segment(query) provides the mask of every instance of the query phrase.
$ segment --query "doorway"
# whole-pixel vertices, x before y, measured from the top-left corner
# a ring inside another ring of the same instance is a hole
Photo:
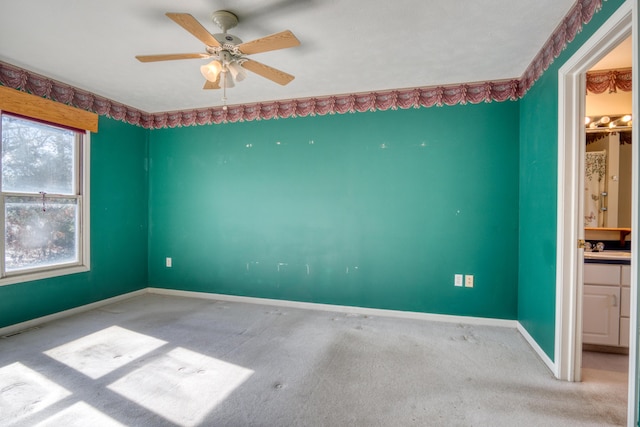
[[[631,36],[633,23],[633,2],[625,2],[607,21],[559,70],[559,89],[558,182],[556,307],[556,335],[554,361],[556,378],[569,381],[580,381],[582,364],[583,268],[584,249],[578,248],[578,242],[584,240],[583,204],[586,133],[584,128],[586,81],[586,73],[615,47]],[[629,354],[628,423],[632,425],[637,416],[636,370],[637,292],[637,267],[638,253],[637,246],[638,227],[637,198],[638,167],[637,126],[634,124],[633,140],[632,190],[633,206],[632,220],[631,301]],[[633,56],[633,67],[637,70],[637,55]],[[634,100],[633,114],[637,114],[637,106]]]
[[[600,390],[602,399],[617,405],[619,417],[626,415],[628,382],[628,360],[630,312],[630,248],[632,176],[632,134],[631,129],[633,88],[629,85],[632,72],[632,37],[627,37],[586,73],[585,118],[586,148],[585,169],[579,172],[584,175],[584,189],[582,193],[585,242],[583,272],[582,295],[582,352],[580,380],[594,390]]]

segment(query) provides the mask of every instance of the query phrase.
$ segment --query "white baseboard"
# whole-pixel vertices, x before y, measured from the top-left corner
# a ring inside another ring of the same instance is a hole
[[[160,288],[147,288],[148,293],[172,296],[186,297],[255,304],[268,305],[283,307],[326,311],[384,317],[391,317],[409,319],[468,324],[475,325],[493,326],[513,328],[517,327],[518,322],[514,320],[509,320],[488,318],[448,315],[370,308],[292,301],[230,295],[201,292],[185,291]]]
[[[147,294],[147,288],[135,291],[120,295],[77,307],[48,315],[12,325],[0,328],[0,337],[9,335],[28,329],[32,328],[44,323],[49,322],[70,316],[76,314],[99,308],[106,305],[122,301],[137,296]]]
[[[552,361],[534,339],[528,332],[520,322],[517,322],[517,329],[536,353],[543,362],[549,368],[556,378],[558,378],[557,368],[556,364]]]
[[[8,335],[34,327],[44,323],[56,320],[148,293],[153,294],[214,300],[275,306],[280,307],[327,311],[343,313],[419,320],[512,328],[517,329],[536,352],[546,365],[555,373],[555,366],[524,328],[517,320],[511,320],[426,313],[384,309],[302,302],[211,293],[187,291],[159,288],[147,288],[117,296],[38,318],[5,327],[0,328],[0,337]]]

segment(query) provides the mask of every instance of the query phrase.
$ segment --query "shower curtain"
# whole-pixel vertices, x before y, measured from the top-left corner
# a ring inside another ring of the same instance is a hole
[[[584,227],[604,227],[604,212],[600,210],[604,200],[601,200],[602,194],[605,190],[606,160],[606,150],[586,153],[585,168],[585,188]]]

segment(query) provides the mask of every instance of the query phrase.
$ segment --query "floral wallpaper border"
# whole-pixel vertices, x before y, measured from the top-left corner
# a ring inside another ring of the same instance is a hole
[[[586,84],[587,91],[596,94],[601,94],[608,90],[611,93],[617,93],[617,89],[627,92],[632,91],[632,68],[628,68],[624,69],[588,72]]]
[[[220,123],[360,112],[403,108],[401,109],[485,102],[515,100],[522,97],[582,28],[602,6],[602,0],[577,0],[574,5],[534,59],[520,79],[431,87],[426,87],[380,92],[338,95],[327,97],[298,99],[239,105],[231,105],[226,108],[218,107],[159,113],[147,113],[97,95],[8,64],[0,62],[0,84],[135,125],[152,129]],[[590,90],[630,90],[631,80],[630,74],[614,72],[606,74],[599,73]]]

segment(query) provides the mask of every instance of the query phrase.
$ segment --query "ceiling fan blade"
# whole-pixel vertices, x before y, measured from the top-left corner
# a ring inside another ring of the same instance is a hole
[[[299,41],[291,31],[287,30],[238,45],[238,47],[243,54],[252,54],[287,48],[288,48],[300,45]]]
[[[219,76],[218,79],[214,82],[207,80],[205,82],[203,89],[207,90],[212,89],[220,89],[219,82]]]
[[[295,77],[282,71],[276,69],[268,66],[256,61],[251,60],[247,60],[242,63],[242,67],[259,75],[263,77],[273,81],[283,86],[291,82]]]
[[[183,53],[181,54],[169,54],[147,55],[137,55],[136,58],[141,62],[151,62],[171,60],[192,59],[205,59],[210,57],[212,55],[201,53]]]
[[[197,38],[208,46],[220,47],[220,43],[202,25],[192,15],[185,13],[173,13],[169,12],[165,15],[181,26]]]

